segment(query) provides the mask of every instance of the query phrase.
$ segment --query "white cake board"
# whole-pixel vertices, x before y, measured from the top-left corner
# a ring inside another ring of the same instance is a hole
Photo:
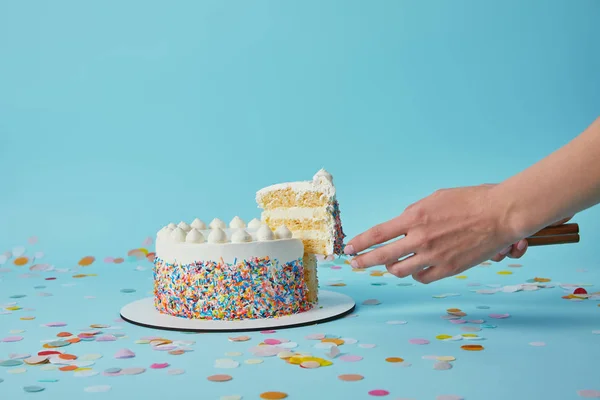
[[[319,291],[319,303],[308,311],[292,315],[275,318],[232,321],[189,319],[162,314],[155,309],[153,296],[132,302],[122,308],[120,312],[121,316],[125,321],[138,325],[151,328],[167,330],[197,332],[222,332],[253,331],[280,328],[289,328],[330,321],[345,316],[354,310],[356,302],[350,297],[340,293],[328,291]]]

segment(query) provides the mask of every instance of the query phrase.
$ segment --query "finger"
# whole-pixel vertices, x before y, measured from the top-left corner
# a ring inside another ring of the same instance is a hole
[[[506,255],[510,258],[521,258],[526,252],[528,247],[528,243],[527,240],[523,239],[524,240],[520,240],[517,244],[513,245],[511,251]]]
[[[401,258],[410,254],[411,241],[406,237],[357,256],[352,259],[350,264],[354,268],[366,268],[378,265],[385,265],[391,263],[396,262]]]
[[[417,281],[424,284],[428,284],[441,279],[445,278],[454,274],[442,267],[436,266],[432,266],[413,274],[413,278]]]
[[[414,254],[402,260],[386,265],[386,269],[392,274],[400,278],[404,278],[420,271],[427,267],[427,263],[425,262],[424,258],[417,254]]]
[[[512,249],[512,245],[510,246],[508,246],[501,251],[493,257],[490,259],[493,261],[498,262],[502,261],[511,250]]]
[[[377,225],[351,239],[346,245],[344,250],[345,254],[351,255],[356,254],[374,245],[383,243],[399,236],[406,234],[407,227],[405,225],[404,218],[402,215],[386,222]]]

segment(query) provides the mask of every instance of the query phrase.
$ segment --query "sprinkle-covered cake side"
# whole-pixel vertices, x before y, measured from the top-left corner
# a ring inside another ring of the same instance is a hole
[[[208,225],[198,219],[189,224],[182,222],[178,225],[170,224],[158,231],[156,243],[156,257],[154,265],[154,301],[156,309],[161,313],[190,319],[225,320],[237,320],[263,318],[274,318],[310,310],[314,304],[309,300],[310,292],[306,283],[307,273],[304,269],[304,248],[301,240],[293,238],[291,231],[283,226],[274,232],[265,224],[254,218],[248,225],[236,216],[228,225],[216,218]]]

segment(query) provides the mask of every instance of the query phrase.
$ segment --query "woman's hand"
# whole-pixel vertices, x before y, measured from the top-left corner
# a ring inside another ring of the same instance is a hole
[[[528,247],[528,243],[526,239],[522,239],[517,242],[507,247],[490,259],[493,261],[499,262],[505,259],[505,257],[514,258],[512,259],[521,258],[526,252]],[[573,217],[571,216],[555,223],[549,226],[558,226],[563,224],[569,221]]]
[[[377,265],[385,265],[389,272],[399,277],[406,277],[410,275],[419,282],[427,283],[458,274],[493,257],[507,247],[521,239],[509,223],[515,217],[509,214],[507,203],[495,190],[496,185],[482,185],[441,190],[411,205],[399,216],[387,222],[377,225],[349,241],[345,250],[346,254],[357,254],[375,245],[384,243],[401,236],[405,236],[355,257],[350,264],[355,268],[366,268]]]

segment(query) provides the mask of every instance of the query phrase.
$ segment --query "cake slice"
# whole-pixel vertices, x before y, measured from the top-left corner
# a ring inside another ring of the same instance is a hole
[[[316,255],[327,256],[342,254],[344,235],[341,222],[339,206],[336,196],[336,191],[331,174],[322,169],[316,173],[311,181],[305,181],[282,183],[266,187],[257,192],[256,198],[259,208],[263,209],[261,219],[274,231],[283,226],[287,227],[292,233],[293,237],[303,240],[305,256],[303,260],[305,281],[309,290],[309,301],[316,301],[318,283],[316,269]]]

